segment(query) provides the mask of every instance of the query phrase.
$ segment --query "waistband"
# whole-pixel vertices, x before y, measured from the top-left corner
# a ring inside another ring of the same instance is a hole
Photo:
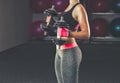
[[[66,49],[68,49],[78,46],[76,42],[72,42],[74,43],[69,43],[61,45],[60,48],[61,50]]]

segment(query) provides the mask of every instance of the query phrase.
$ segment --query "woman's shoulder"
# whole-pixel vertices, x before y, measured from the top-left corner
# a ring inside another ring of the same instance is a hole
[[[75,7],[75,11],[80,12],[84,12],[85,9],[83,5],[81,3],[79,4]]]
[[[76,9],[80,9],[80,10],[84,9],[84,7],[80,2],[76,7]]]

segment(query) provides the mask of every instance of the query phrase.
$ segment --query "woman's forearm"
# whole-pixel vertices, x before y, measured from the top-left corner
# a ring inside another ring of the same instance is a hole
[[[90,37],[90,32],[88,31],[81,31],[77,32],[73,31],[70,31],[70,37],[72,37],[78,39],[89,39]]]

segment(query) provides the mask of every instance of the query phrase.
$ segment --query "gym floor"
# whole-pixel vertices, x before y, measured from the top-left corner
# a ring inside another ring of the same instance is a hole
[[[0,83],[57,83],[56,77],[55,76],[54,67],[55,45],[50,42],[46,41],[31,41],[27,43],[16,47],[12,48],[0,53]],[[79,77],[79,83],[120,83],[120,78],[119,80],[120,74],[120,69],[119,65],[120,61],[120,45],[118,44],[97,44],[99,45],[93,44],[80,44],[78,43],[83,52],[83,58],[82,62],[80,66]]]

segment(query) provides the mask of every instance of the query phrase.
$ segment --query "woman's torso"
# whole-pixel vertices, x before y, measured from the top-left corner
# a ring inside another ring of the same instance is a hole
[[[75,7],[79,4],[81,3],[77,3],[73,6],[69,8],[71,8],[69,11],[63,12],[59,15],[62,16],[67,24],[70,26],[69,30],[73,31],[77,31],[79,27],[79,24],[78,23],[73,16],[73,11]],[[59,46],[58,45],[56,46],[58,50],[59,49],[67,49],[72,48],[78,46],[76,42],[75,38],[72,37],[68,39],[67,43],[64,44]],[[57,31],[58,33],[59,35],[59,31]],[[58,34],[57,36],[59,36]],[[62,32],[61,31],[61,33],[62,33]]]

